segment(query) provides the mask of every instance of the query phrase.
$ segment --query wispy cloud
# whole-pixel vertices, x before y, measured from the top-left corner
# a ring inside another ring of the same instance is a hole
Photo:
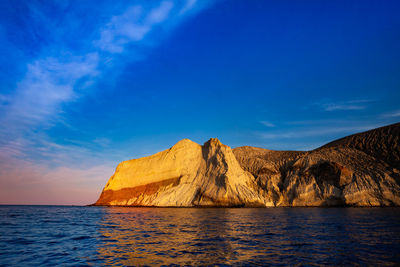
[[[9,102],[3,109],[3,115],[0,119],[1,124],[8,126],[6,132],[0,131],[9,137],[10,133],[17,134],[33,125],[40,123],[51,123],[54,118],[61,112],[60,105],[64,102],[73,100],[76,96],[77,82],[82,79],[90,79],[95,77],[97,73],[98,56],[95,52],[84,56],[66,56],[65,59],[50,57],[38,60],[28,65],[26,75],[18,84],[14,95],[9,96]]]
[[[261,124],[267,127],[271,128],[275,127],[275,124],[272,123],[268,121],[260,121]]]
[[[400,117],[400,110],[396,110],[394,111],[382,114],[381,117],[386,118],[395,118]]]
[[[359,123],[359,120],[339,119],[317,119],[313,120],[309,119],[310,120],[301,120],[289,121],[285,122],[286,125],[295,126],[311,126],[315,125],[319,126],[324,125],[342,125],[354,123],[355,124]]]
[[[130,43],[143,40],[147,33],[149,33],[155,25],[161,23],[167,19],[174,5],[171,1],[164,1],[159,6],[154,8],[149,12],[146,13],[142,6],[133,6],[128,8],[123,14],[119,15],[113,16],[111,20],[101,31],[99,40],[93,42],[102,50],[112,53],[122,53],[124,50],[124,46]]]
[[[360,116],[343,116],[339,117],[326,116],[326,119],[312,119],[288,121],[280,123],[280,127],[273,128],[263,131],[253,132],[259,138],[260,142],[269,142],[265,147],[268,148],[273,147],[279,149],[283,149],[287,148],[292,149],[315,148],[337,138],[369,130],[387,125],[396,122],[396,118],[400,117],[400,111],[396,111],[380,114]]]
[[[197,0],[187,0],[185,5],[183,6],[179,12],[179,14],[183,14],[189,11],[197,4]]]
[[[334,102],[323,102],[317,103],[315,104],[324,110],[329,112],[332,111],[350,111],[363,110],[367,108],[367,104],[373,101],[366,99],[357,99],[355,100],[344,101]]]
[[[335,126],[321,127],[306,128],[298,129],[292,129],[284,131],[279,131],[270,133],[268,132],[257,132],[256,134],[260,137],[264,139],[289,139],[311,137],[322,136],[338,134],[342,133],[346,135],[368,130],[382,126],[383,125],[377,124],[367,124],[369,125],[355,126],[351,126],[339,127]]]
[[[362,105],[346,104],[338,104],[330,103],[328,104],[324,104],[323,107],[325,111],[329,111],[346,110],[364,110],[366,107]]]

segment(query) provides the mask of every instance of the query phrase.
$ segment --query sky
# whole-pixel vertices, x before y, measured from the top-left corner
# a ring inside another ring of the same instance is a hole
[[[340,1],[303,1],[191,0],[133,1],[1,0],[0,8],[0,204],[28,204],[83,205],[94,203],[119,162],[150,155],[170,147],[185,137],[202,144],[212,137],[231,147],[247,145],[277,150],[311,150],[337,138],[400,121],[400,1],[392,1]]]

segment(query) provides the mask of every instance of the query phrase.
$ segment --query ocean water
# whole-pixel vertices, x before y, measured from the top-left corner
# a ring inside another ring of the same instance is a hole
[[[0,266],[86,266],[113,265],[117,266],[138,265],[292,265],[400,265],[400,208],[233,208],[151,208],[36,206],[0,206]]]

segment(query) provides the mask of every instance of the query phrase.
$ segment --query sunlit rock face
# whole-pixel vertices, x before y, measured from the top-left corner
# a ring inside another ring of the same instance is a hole
[[[306,152],[296,151],[275,151],[247,146],[233,149],[223,144],[217,139],[211,139],[202,146],[187,139],[182,140],[171,148],[148,157],[126,161],[119,164],[115,172],[106,185],[96,205],[139,206],[184,206],[188,207],[203,206],[339,206],[345,205],[356,206],[383,206],[400,205],[400,149],[399,144],[400,124],[396,124],[340,139],[315,150]]]
[[[96,205],[157,206],[265,206],[265,199],[254,182],[254,178],[250,173],[243,170],[237,161],[230,147],[224,145],[217,139],[211,139],[202,146],[185,138],[169,149],[148,157],[126,161],[119,164],[114,175],[110,179],[104,189]]]

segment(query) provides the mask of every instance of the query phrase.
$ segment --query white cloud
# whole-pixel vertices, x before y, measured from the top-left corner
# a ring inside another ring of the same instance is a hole
[[[94,42],[100,49],[113,53],[119,53],[123,52],[123,46],[131,41],[136,41],[141,40],[144,36],[149,30],[148,28],[142,25],[137,24],[142,15],[143,11],[141,6],[133,6],[128,8],[124,13],[118,16],[113,16],[110,21],[100,32],[100,39]]]
[[[167,19],[173,7],[173,3],[168,1],[164,1],[159,6],[152,9],[147,13],[146,13],[141,6],[133,6],[129,8],[122,14],[117,16],[113,16],[111,20],[101,31],[100,35],[101,35],[100,39],[94,42],[100,49],[112,53],[122,53],[124,50],[124,46],[130,43],[140,41],[144,38],[147,33],[150,32],[155,25],[159,24]]]
[[[282,131],[269,133],[262,132],[258,132],[255,134],[264,139],[294,139],[299,138],[323,136],[342,133],[348,135],[368,130],[383,126],[379,124],[368,124],[370,125],[352,126],[347,126],[339,127],[333,126],[323,127],[319,127],[296,129],[291,129],[286,131]]]
[[[353,100],[337,102],[322,102],[314,104],[322,108],[323,110],[328,111],[349,111],[354,110],[352,111],[359,110],[363,110],[367,108],[367,103],[372,102],[374,102],[372,100],[364,99],[357,99]]]
[[[355,123],[353,124],[359,123],[359,119],[358,121],[345,120],[341,119],[326,119],[322,120],[321,119],[317,120],[303,120],[291,121],[285,122],[285,124],[290,125],[297,125],[301,126],[306,125],[329,125],[336,124],[334,125],[348,124]]]
[[[260,123],[267,127],[271,127],[269,128],[275,127],[275,124],[272,123],[268,121],[260,121]]]
[[[15,134],[33,125],[40,123],[50,123],[57,115],[60,111],[60,105],[65,102],[73,100],[75,97],[74,86],[79,79],[86,77],[94,77],[97,73],[98,57],[96,53],[80,57],[69,57],[65,61],[51,57],[38,60],[28,65],[26,75],[18,84],[14,95],[9,96],[9,103],[3,107],[4,111],[0,121],[3,125],[7,125],[7,129],[0,130],[2,134],[10,135],[10,133]]]
[[[168,1],[163,1],[159,7],[153,9],[150,13],[146,19],[146,23],[151,26],[155,24],[160,23],[167,19],[169,14],[172,9],[174,5],[172,2]]]
[[[362,110],[366,108],[366,107],[362,105],[346,104],[338,104],[331,103],[327,104],[324,104],[323,107],[325,111],[329,111],[346,110]]]
[[[387,113],[382,114],[381,117],[386,118],[393,118],[400,117],[400,110],[395,110],[397,111],[394,111]]]
[[[197,2],[197,0],[187,0],[186,3],[180,11],[179,14],[183,14],[189,11],[194,7]]]

